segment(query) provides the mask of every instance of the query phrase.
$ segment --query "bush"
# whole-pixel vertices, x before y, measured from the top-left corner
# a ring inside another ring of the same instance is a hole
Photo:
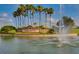
[[[54,33],[54,29],[49,29],[48,33],[53,34]]]
[[[3,33],[7,33],[5,34],[10,33],[16,33],[16,28],[13,26],[6,26],[2,27],[0,32]]]

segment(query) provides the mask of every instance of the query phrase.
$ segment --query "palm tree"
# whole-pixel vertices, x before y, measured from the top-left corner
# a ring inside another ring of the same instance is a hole
[[[24,26],[28,25],[27,24],[26,22],[27,20],[26,16],[27,18],[28,16],[28,14],[24,13],[23,15],[24,19]]]
[[[44,8],[43,10],[45,15],[45,26],[47,26],[47,12],[48,8]]]
[[[31,16],[32,14],[32,19],[34,22],[34,16],[35,18],[34,14],[36,11],[36,9],[33,5],[31,11],[32,11]],[[33,25],[33,22],[32,23]]]
[[[38,7],[37,5],[37,10],[39,14],[39,26],[41,26],[40,21],[41,23],[41,14],[43,10],[43,7],[39,5]]]
[[[31,6],[30,4],[28,8],[29,10],[29,15],[30,21],[30,25],[32,25],[32,20],[31,22],[32,18],[31,20],[32,16],[33,12],[34,14],[34,7],[31,3]]]
[[[14,17],[16,21],[16,19],[17,15],[16,17],[17,14],[15,10],[13,13],[13,17]],[[17,20],[15,24],[15,21],[14,23],[17,28]]]
[[[25,14],[27,17],[28,24],[29,26],[30,21],[29,23],[29,5],[27,3],[25,6]],[[27,15],[28,15],[28,16],[27,16]]]
[[[18,23],[19,27],[23,27],[25,23],[24,15],[25,9],[25,5],[21,5],[23,4],[19,5],[18,9],[16,10],[18,18]]]
[[[21,15],[22,18],[21,19],[23,27],[24,25],[25,27],[25,21],[24,16],[26,8],[25,5],[21,4],[19,8],[21,9],[21,13],[20,11]]]
[[[19,28],[19,20],[18,16],[19,16],[17,12],[18,11],[14,11],[13,13],[13,17],[14,17],[16,22],[14,23],[16,23],[16,27]]]
[[[19,15],[20,19],[20,27],[24,26],[25,25],[24,21],[25,23],[24,15],[25,9],[25,5],[22,5],[22,4],[18,7],[17,11]]]
[[[54,12],[53,8],[43,8],[43,7],[39,5],[36,7],[31,4],[29,5],[25,5],[21,4],[21,6],[20,4],[18,8],[13,14],[13,16],[18,19],[17,23],[18,21],[18,27],[21,27],[25,25],[25,20],[29,21],[27,22],[29,26],[31,24],[32,26],[32,19],[34,22],[34,17],[35,13],[38,13],[39,17],[38,19],[39,23],[39,28],[42,24],[40,23],[42,22],[41,15],[42,17],[42,12],[44,12],[45,18],[45,25],[47,25],[47,18],[49,15],[50,21],[50,28],[52,26],[51,21],[51,17]],[[27,16],[27,20],[26,18]]]
[[[52,25],[51,20],[52,22],[51,17],[54,12],[53,8],[48,8],[47,11],[48,16],[49,14],[50,22],[50,27],[52,27]]]
[[[19,22],[18,20],[19,26],[20,28],[22,26],[21,17],[21,9],[19,7],[17,10],[18,16],[19,20],[18,18]]]

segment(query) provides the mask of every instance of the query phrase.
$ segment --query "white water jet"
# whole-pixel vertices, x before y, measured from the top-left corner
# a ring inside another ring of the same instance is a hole
[[[56,37],[58,42],[54,42],[52,41],[41,44],[38,45],[52,44],[56,44],[58,46],[56,47],[61,47],[65,45],[66,44],[72,46],[76,46],[76,45],[72,43],[72,39],[70,39],[71,36],[75,36],[73,34],[69,34],[70,27],[66,27],[63,21],[62,16],[62,5],[60,5],[60,14],[59,25],[58,26],[56,25],[57,21],[52,21],[55,19],[49,20],[51,19],[46,20],[49,22],[51,21],[52,25],[57,28],[52,28],[54,29],[56,33]]]
[[[59,42],[58,47],[61,47],[65,44],[71,45],[72,46],[76,46],[73,44],[72,43],[69,39],[68,35],[69,29],[68,27],[65,27],[62,17],[62,5],[60,5],[60,17],[58,29],[59,33],[56,34],[59,34],[58,38]]]

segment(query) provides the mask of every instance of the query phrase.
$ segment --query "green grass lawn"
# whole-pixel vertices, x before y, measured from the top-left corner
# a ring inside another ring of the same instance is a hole
[[[75,33],[79,34],[79,29],[77,28],[74,29],[73,30],[72,28],[71,33]]]
[[[44,33],[34,32],[16,32],[16,34],[26,34],[30,35],[28,34],[35,35],[33,34],[37,35],[42,34]],[[45,32],[44,34],[46,34]]]
[[[26,34],[30,35],[28,34],[35,35],[46,34],[56,34],[54,33],[46,33],[34,32],[16,32],[16,34],[24,34],[28,35]]]

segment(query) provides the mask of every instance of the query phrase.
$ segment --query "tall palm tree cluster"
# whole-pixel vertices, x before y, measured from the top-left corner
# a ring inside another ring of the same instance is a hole
[[[44,7],[39,5],[37,6],[31,5],[33,4],[27,4],[29,5],[25,4],[27,5],[22,4],[20,5],[19,6],[16,11],[13,12],[13,15],[15,19],[16,27],[19,28],[20,28],[31,25],[31,27],[34,23],[34,20],[39,20],[38,21],[39,26],[42,26],[41,22],[42,24],[42,16],[44,20],[45,18],[44,26],[48,26],[47,25],[48,20],[47,22],[48,18],[50,18],[50,27],[52,27],[51,19],[52,15],[54,12],[53,8],[44,8]],[[35,17],[37,16],[37,18]],[[35,15],[36,13],[36,16]],[[36,18],[37,19],[35,19],[35,18]]]

